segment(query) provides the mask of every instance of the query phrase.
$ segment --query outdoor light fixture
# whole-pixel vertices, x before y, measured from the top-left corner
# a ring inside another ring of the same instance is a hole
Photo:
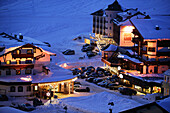
[[[121,66],[118,66],[118,70],[121,70]]]
[[[121,78],[123,78],[123,75],[121,74],[118,76]]]

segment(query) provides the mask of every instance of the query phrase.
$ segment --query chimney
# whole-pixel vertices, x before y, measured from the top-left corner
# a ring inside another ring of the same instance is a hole
[[[160,28],[157,24],[155,29],[157,30],[160,30]]]

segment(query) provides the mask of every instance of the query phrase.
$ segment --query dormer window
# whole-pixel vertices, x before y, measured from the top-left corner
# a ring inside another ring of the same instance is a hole
[[[33,52],[34,53],[36,53],[36,49],[34,47]]]
[[[27,54],[32,54],[32,50],[27,50]]]

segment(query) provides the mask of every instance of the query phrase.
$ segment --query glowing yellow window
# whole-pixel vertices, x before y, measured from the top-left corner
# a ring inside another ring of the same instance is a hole
[[[20,52],[22,51],[18,50],[17,49],[16,54],[20,54]]]
[[[7,59],[6,64],[11,64],[11,62],[12,61],[8,60]]]

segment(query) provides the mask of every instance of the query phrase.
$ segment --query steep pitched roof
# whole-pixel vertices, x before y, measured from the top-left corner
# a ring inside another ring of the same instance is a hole
[[[103,9],[101,9],[93,13],[91,13],[91,15],[102,16],[103,16],[104,12]]]
[[[109,7],[105,10],[118,11],[123,11],[123,9],[121,5],[119,4],[117,0],[116,0],[111,4],[107,6]]]
[[[1,56],[0,54],[0,57],[5,55],[16,50],[20,49],[21,48],[25,48],[29,47],[38,48],[42,53],[43,50],[42,49],[38,47],[28,43],[29,44],[21,45],[23,46],[13,47],[9,48],[6,52],[5,50],[4,52]]]

